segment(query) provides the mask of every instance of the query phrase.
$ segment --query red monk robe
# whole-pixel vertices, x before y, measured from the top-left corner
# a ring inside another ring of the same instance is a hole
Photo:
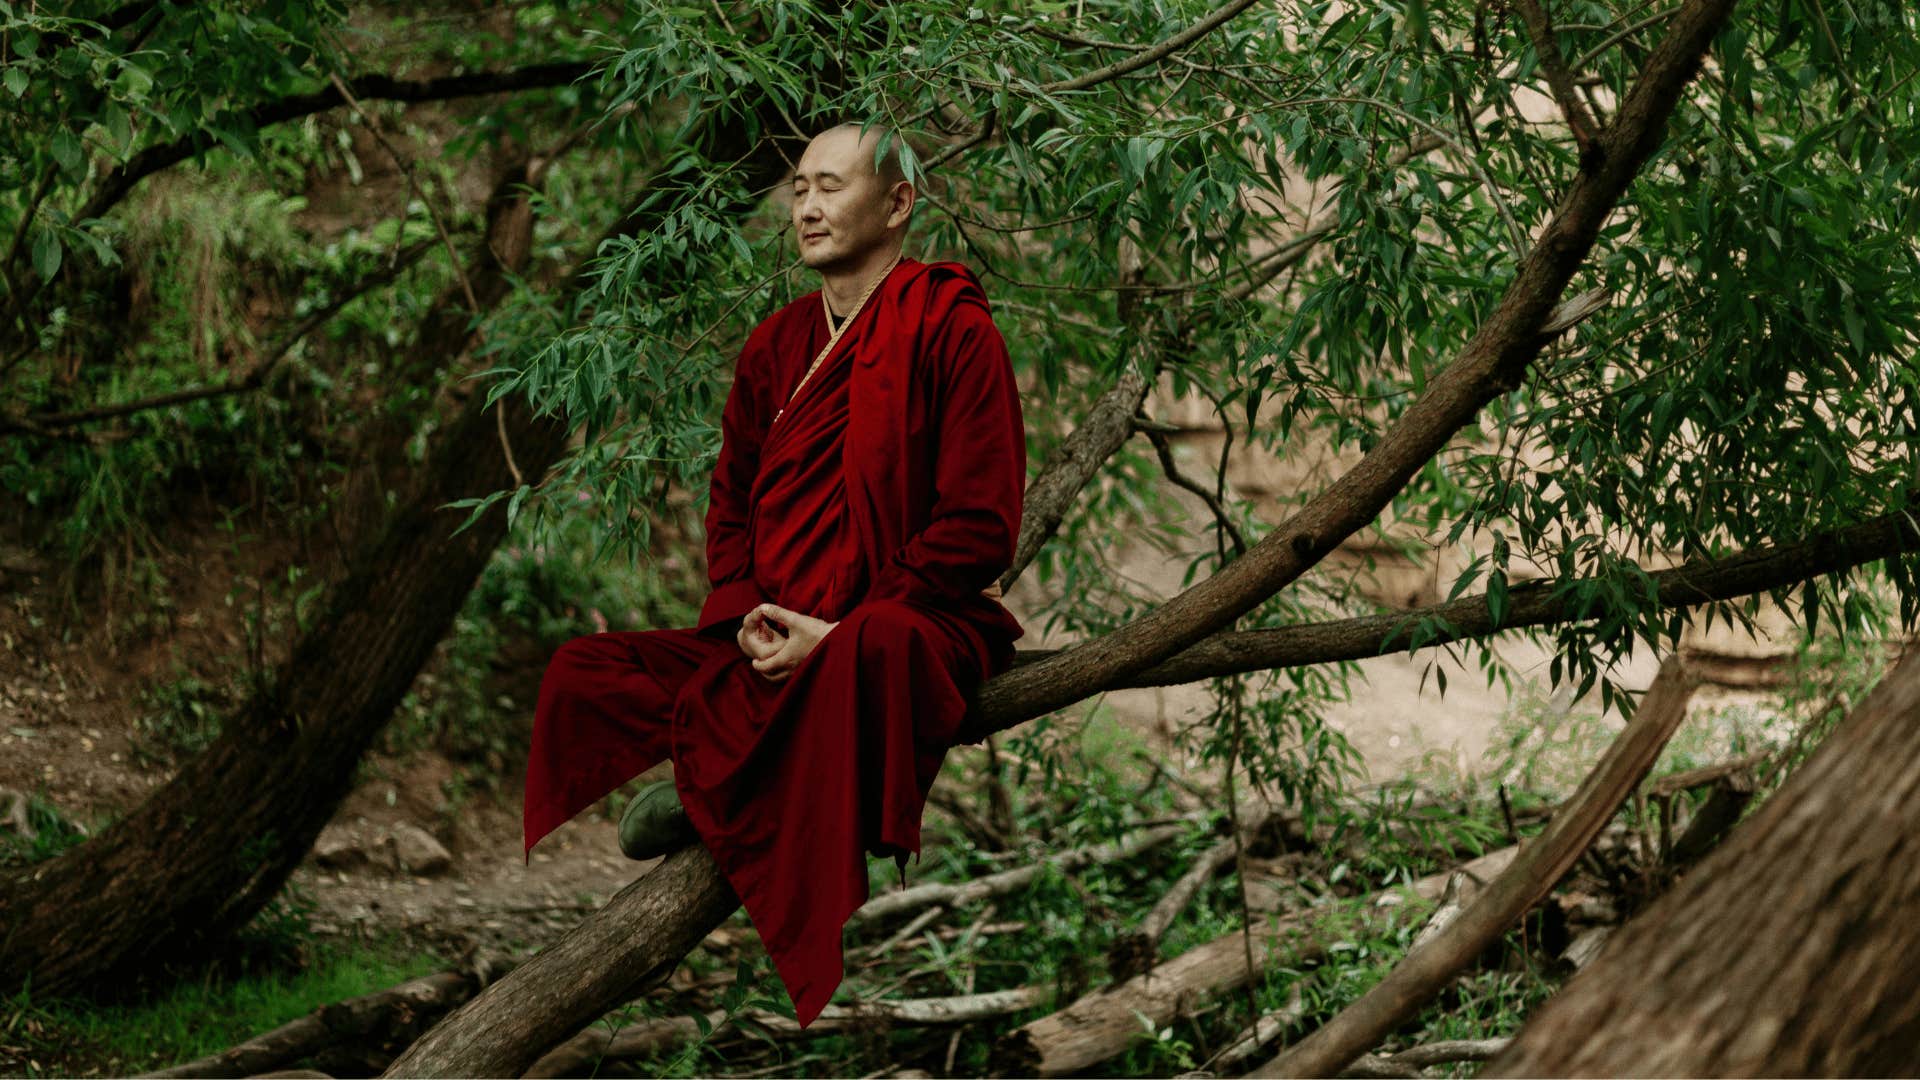
[[[524,810],[526,848],[630,778],[671,756],[677,790],[690,820],[749,913],[806,1027],[843,979],[842,926],[868,896],[867,853],[896,858],[904,885],[907,853],[918,853],[924,802],[978,682],[1008,668],[1021,626],[997,601],[981,594],[1012,561],[1025,479],[1024,427],[1010,360],[977,279],[962,264],[902,258],[796,397],[793,389],[829,335],[817,290],[786,305],[755,328],[742,350],[722,420],[723,444],[711,481],[707,545],[711,586],[696,628],[604,632],[573,639],[557,650],[542,681],[530,751]],[[742,616],[764,600],[838,624],[782,682],[760,676],[734,639]]]

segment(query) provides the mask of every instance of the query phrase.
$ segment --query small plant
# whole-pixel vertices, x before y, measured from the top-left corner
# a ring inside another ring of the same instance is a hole
[[[70,819],[39,791],[27,794],[12,793],[0,798],[0,806],[14,822],[14,828],[0,833],[0,867],[32,865],[55,857],[82,842],[91,832]],[[17,808],[6,805],[13,799],[20,800]]]

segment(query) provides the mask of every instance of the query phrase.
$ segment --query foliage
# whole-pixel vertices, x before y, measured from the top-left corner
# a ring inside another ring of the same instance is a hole
[[[19,811],[28,831],[23,832],[11,828],[0,834],[0,867],[29,865],[53,858],[84,840],[94,830],[74,822],[40,791],[17,795],[25,802]]]
[[[484,787],[498,786],[511,771],[506,765],[522,756],[535,703],[528,687],[507,680],[527,670],[537,671],[552,651],[571,638],[596,633],[691,625],[697,617],[700,581],[679,555],[626,568],[600,554],[619,510],[582,494],[570,509],[542,521],[530,516],[517,521],[468,596],[446,640],[401,703],[396,722],[385,731],[384,748],[393,754],[432,745],[461,765],[478,765],[467,778]],[[660,517],[665,528],[673,515],[670,509]]]

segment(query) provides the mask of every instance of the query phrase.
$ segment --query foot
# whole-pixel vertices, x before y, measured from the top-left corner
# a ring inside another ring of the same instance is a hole
[[[626,806],[619,825],[619,843],[624,854],[631,859],[642,860],[659,857],[692,843],[697,836],[680,801],[673,781],[667,780],[645,785]]]

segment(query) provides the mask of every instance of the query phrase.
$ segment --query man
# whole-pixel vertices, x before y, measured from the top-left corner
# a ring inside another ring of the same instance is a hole
[[[907,853],[918,853],[925,798],[978,682],[1009,667],[1021,626],[999,603],[995,581],[1013,559],[1025,476],[1023,419],[1008,355],[978,282],[963,265],[901,257],[915,195],[892,150],[874,167],[881,128],[844,124],[812,139],[793,173],[791,219],[803,262],[822,276],[822,287],[782,307],[752,330],[737,360],[706,517],[710,591],[695,628],[596,633],[567,642],[549,662],[537,704],[525,795],[526,848],[626,780],[670,756],[675,778],[642,792],[622,823],[622,848],[635,858],[661,854],[698,834],[748,910],[805,1026],[816,1017],[843,977],[842,924],[868,898],[866,854],[895,857],[904,883]]]

